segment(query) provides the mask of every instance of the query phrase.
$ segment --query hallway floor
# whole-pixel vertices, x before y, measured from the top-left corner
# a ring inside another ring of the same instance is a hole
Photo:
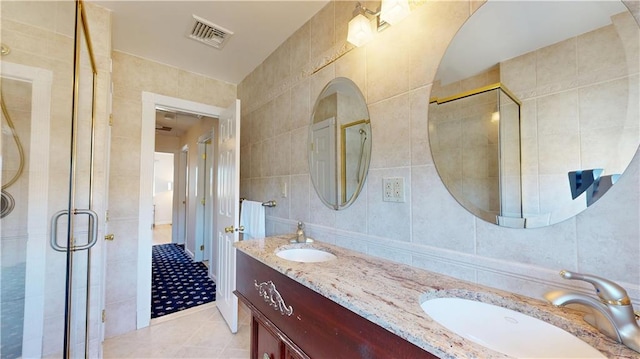
[[[172,243],[172,224],[164,224],[162,225],[155,225],[153,229],[153,245]]]
[[[231,334],[214,302],[152,320],[150,326],[142,329],[105,340],[103,344],[103,358],[212,358],[216,359],[249,358],[250,334],[250,315],[248,309],[241,305],[239,316],[239,329],[237,334]]]

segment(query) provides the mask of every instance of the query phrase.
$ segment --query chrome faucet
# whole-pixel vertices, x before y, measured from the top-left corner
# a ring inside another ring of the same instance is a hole
[[[588,322],[593,325],[604,334],[634,350],[640,353],[640,329],[630,300],[626,290],[617,284],[609,280],[599,277],[587,274],[574,273],[566,270],[562,270],[559,275],[565,279],[574,280],[581,280],[590,283],[594,286],[599,299],[578,293],[569,292],[561,290],[548,292],[544,296],[549,302],[556,306],[564,306],[570,304],[580,304],[595,309],[600,313],[609,321],[613,328],[613,332],[607,330],[601,326]]]
[[[300,221],[298,221],[297,226],[296,236],[292,239],[291,238],[291,243],[309,243],[313,242],[313,239],[307,237],[304,230],[304,223]]]

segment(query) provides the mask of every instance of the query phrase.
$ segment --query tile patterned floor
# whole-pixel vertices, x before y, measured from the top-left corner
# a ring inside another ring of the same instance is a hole
[[[209,358],[216,359],[249,358],[250,332],[250,315],[247,307],[242,307],[239,314],[239,328],[238,333],[232,335],[218,310],[214,302],[152,320],[150,327],[142,329],[105,340],[103,344],[103,358]]]

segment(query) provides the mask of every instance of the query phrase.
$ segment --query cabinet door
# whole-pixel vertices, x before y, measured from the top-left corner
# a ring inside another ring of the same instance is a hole
[[[259,359],[282,359],[283,344],[276,335],[271,332],[265,325],[265,324],[253,316],[253,324],[255,337],[254,341],[255,347],[252,354],[252,358]]]

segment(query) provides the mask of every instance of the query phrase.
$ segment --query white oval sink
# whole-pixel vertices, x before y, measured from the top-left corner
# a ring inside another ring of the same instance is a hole
[[[332,260],[338,258],[333,254],[322,250],[311,248],[289,248],[291,249],[286,249],[276,252],[276,255],[281,258],[292,261],[309,263],[312,262],[322,262]]]
[[[451,331],[465,338],[483,346],[510,356],[521,358],[607,358],[598,351],[583,341],[569,333],[555,326],[540,320],[509,309],[485,303],[458,298],[436,298],[422,302],[421,307],[431,318]]]

